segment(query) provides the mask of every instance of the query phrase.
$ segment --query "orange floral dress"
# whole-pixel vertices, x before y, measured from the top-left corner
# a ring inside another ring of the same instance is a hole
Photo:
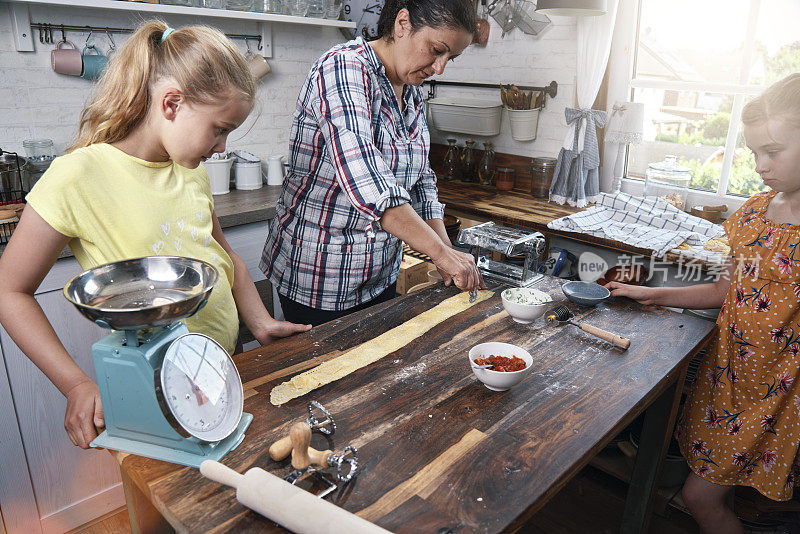
[[[724,223],[736,269],[718,319],[719,336],[698,370],[693,390],[686,402],[677,433],[682,452],[695,474],[717,484],[751,486],[774,501],[791,499],[795,482],[792,465],[800,440],[800,390],[798,382],[800,361],[800,226],[774,223],[766,218],[767,207],[776,193],[772,191],[754,195]]]

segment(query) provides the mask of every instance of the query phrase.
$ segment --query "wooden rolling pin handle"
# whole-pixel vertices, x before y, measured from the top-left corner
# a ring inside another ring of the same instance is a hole
[[[624,349],[628,349],[631,343],[629,339],[620,336],[593,326],[585,324],[580,324],[581,329],[589,333],[614,344],[614,345]]]
[[[291,463],[294,468],[302,470],[308,468],[311,463],[308,452],[311,436],[311,428],[305,423],[294,423],[290,429],[290,437],[292,446]]]
[[[291,437],[288,435],[273,443],[269,448],[269,454],[273,461],[279,461],[288,457],[292,450],[292,446]]]
[[[329,467],[327,461],[329,457],[333,454],[331,450],[320,451],[310,447],[308,449],[308,455],[312,464],[318,467],[325,468]]]
[[[206,460],[200,464],[200,471],[203,476],[221,484],[235,488],[238,488],[239,484],[244,480],[245,476],[237,472],[218,462],[211,460]]]

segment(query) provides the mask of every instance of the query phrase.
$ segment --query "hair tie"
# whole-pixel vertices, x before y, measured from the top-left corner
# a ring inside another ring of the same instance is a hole
[[[171,33],[175,31],[175,29],[171,27],[168,27],[163,31],[160,42],[163,43]]]

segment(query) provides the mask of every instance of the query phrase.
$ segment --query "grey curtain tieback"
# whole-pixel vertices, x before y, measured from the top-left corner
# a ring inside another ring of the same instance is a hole
[[[565,117],[568,125],[575,123],[575,131],[572,150],[576,155],[578,154],[580,127],[580,119],[586,119],[586,126],[583,149],[584,161],[587,168],[595,168],[599,166],[600,162],[598,142],[595,127],[604,128],[607,120],[607,113],[602,110],[598,110],[587,108],[575,109],[577,108],[565,108]]]

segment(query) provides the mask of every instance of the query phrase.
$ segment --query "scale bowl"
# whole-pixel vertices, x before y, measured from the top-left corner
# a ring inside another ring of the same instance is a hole
[[[70,279],[64,287],[64,295],[85,317],[103,327],[118,330],[134,330],[167,325],[196,313],[206,302],[219,276],[215,268],[208,263],[195,259],[171,256],[150,256],[109,263],[86,271]]]

